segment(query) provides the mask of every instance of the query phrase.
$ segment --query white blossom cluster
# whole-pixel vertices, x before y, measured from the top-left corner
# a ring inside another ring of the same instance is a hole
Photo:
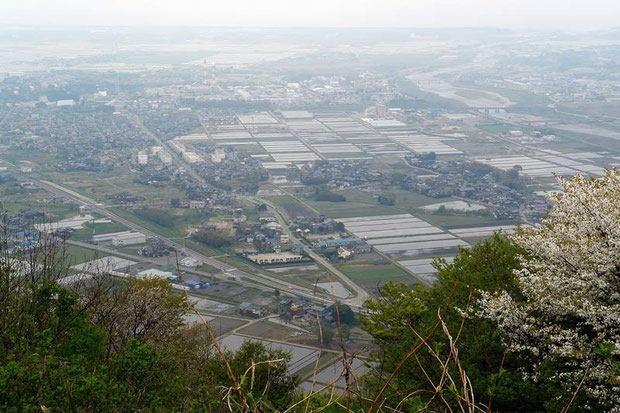
[[[620,374],[618,368],[620,361],[620,172],[608,169],[601,179],[586,178],[578,175],[568,179],[560,179],[565,192],[548,195],[554,205],[548,216],[534,228],[518,231],[512,239],[528,253],[520,257],[522,269],[514,271],[521,297],[512,297],[506,292],[495,295],[482,295],[482,315],[496,321],[505,335],[505,344],[512,350],[528,356],[533,360],[532,378],[537,380],[542,362],[553,361],[560,367],[552,378],[562,384],[571,395],[584,381],[579,391],[584,392],[615,411],[620,411]]]

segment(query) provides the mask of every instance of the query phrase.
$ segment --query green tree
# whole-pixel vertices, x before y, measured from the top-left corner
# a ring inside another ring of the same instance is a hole
[[[329,308],[334,319],[337,320],[339,315],[340,323],[350,325],[356,323],[355,314],[351,307],[346,304],[342,303],[338,303],[338,313],[336,310],[336,304],[332,304]]]
[[[248,340],[243,343],[237,352],[226,351],[226,356],[232,372],[236,378],[249,404],[258,411],[270,411],[279,410],[290,405],[294,398],[296,389],[299,383],[299,378],[289,375],[287,364],[291,359],[290,354],[278,349],[267,349],[262,343]],[[212,358],[206,368],[212,372],[215,383],[229,383],[227,367],[220,358]]]
[[[214,230],[201,230],[197,232],[192,234],[191,237],[194,240],[204,244],[211,247],[218,248],[229,246],[232,243],[230,238],[221,232]]]
[[[383,205],[394,205],[395,203],[395,198],[396,198],[394,194],[386,193],[378,196],[378,202]]]
[[[325,347],[329,347],[333,341],[335,333],[333,328],[323,325],[321,329],[319,331],[317,328],[317,345]]]
[[[517,291],[513,271],[521,267],[517,258],[524,251],[497,233],[491,238],[456,256],[452,264],[436,258],[435,265],[439,271],[437,283],[429,288],[411,288],[404,284],[387,283],[381,288],[382,299],[370,300],[367,304],[370,313],[362,318],[362,327],[373,336],[380,350],[373,355],[385,371],[392,371],[409,351],[431,332],[438,321],[439,311],[450,332],[459,332],[463,318],[462,310],[469,307],[469,315],[459,337],[459,358],[472,383],[478,402],[487,403],[492,400],[494,409],[512,411],[527,411],[538,410],[545,391],[534,383],[523,380],[518,370],[525,362],[512,353],[505,353],[505,349],[498,337],[498,328],[495,323],[473,316],[481,291],[494,292],[502,290]],[[423,350],[403,365],[394,383],[393,392],[403,391],[415,383],[427,383],[427,376],[437,380],[441,375],[437,362],[428,351]],[[444,356],[450,351],[448,339],[445,334],[435,334],[429,341],[429,346]],[[368,378],[371,387],[385,378]],[[430,385],[426,389],[431,395],[434,389]]]
[[[51,249],[42,257],[32,259],[45,264],[33,267],[27,277],[24,268],[15,268],[12,263],[21,261],[0,261],[0,401],[0,411],[16,412],[53,411],[230,411],[226,395],[233,383],[228,374],[229,366],[240,385],[248,406],[254,410],[269,411],[281,409],[291,403],[299,380],[288,374],[287,365],[291,355],[278,350],[268,350],[261,344],[244,344],[238,352],[226,352],[228,364],[215,350],[212,342],[205,339],[203,326],[188,327],[183,320],[192,310],[186,295],[173,295],[168,281],[153,279],[140,280],[132,279],[124,284],[99,275],[83,279],[72,279],[67,288],[58,284],[57,279],[68,275],[61,255],[59,260]],[[240,399],[234,393],[230,403],[239,408]]]

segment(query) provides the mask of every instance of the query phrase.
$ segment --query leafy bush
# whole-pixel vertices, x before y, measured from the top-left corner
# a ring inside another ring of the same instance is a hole
[[[221,232],[213,230],[201,230],[191,235],[191,238],[196,241],[204,244],[211,247],[215,248],[219,248],[231,245],[232,243],[231,239]]]

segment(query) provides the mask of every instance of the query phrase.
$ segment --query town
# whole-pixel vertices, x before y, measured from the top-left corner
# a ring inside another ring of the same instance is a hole
[[[359,374],[369,368],[363,361],[373,344],[370,335],[360,327],[360,314],[368,314],[367,299],[382,297],[382,288],[389,283],[404,283],[414,290],[435,285],[441,263],[450,263],[458,253],[496,234],[507,235],[537,225],[552,207],[546,196],[562,189],[557,179],[578,174],[595,178],[620,163],[620,85],[617,78],[620,63],[612,34],[594,39],[584,34],[582,53],[612,62],[604,72],[560,39],[553,44],[566,56],[564,68],[549,64],[548,42],[536,32],[528,37],[509,32],[449,34],[439,31],[423,31],[415,35],[397,30],[384,33],[389,42],[362,32],[331,45],[318,33],[282,38],[283,34],[257,30],[256,35],[271,43],[268,51],[249,51],[253,33],[215,35],[197,30],[195,36],[218,47],[189,52],[181,48],[145,54],[133,59],[97,53],[85,39],[84,55],[57,56],[42,45],[40,58],[11,49],[20,58],[0,59],[0,220],[6,257],[11,260],[52,246],[60,250],[71,272],[58,282],[68,286],[103,272],[116,280],[159,279],[168,281],[175,294],[187,294],[202,318],[187,318],[188,325],[206,320],[224,347],[236,351],[247,338],[291,352],[290,372],[300,375],[300,389],[311,389],[315,363],[323,385],[339,377],[333,368],[340,356],[335,330],[344,325],[343,341],[358,357],[351,361]],[[144,46],[119,34],[126,51]],[[20,271],[33,271],[22,259]]]

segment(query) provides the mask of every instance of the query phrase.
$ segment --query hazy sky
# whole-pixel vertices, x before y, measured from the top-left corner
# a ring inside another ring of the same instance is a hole
[[[132,0],[131,0],[0,0],[0,23],[32,25],[162,25],[186,26],[315,27],[468,27],[487,26],[517,28],[584,30],[616,27],[620,26],[620,0]]]

